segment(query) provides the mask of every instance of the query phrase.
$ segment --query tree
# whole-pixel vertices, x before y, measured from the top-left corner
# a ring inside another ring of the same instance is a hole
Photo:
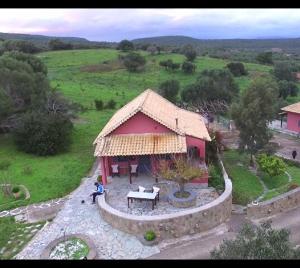
[[[279,62],[274,65],[274,72],[273,70],[274,75],[278,80],[295,81],[296,79],[295,75],[293,74],[293,70],[291,65],[288,63],[283,62]]]
[[[274,119],[276,111],[276,105],[278,93],[278,88],[276,82],[269,77],[260,77],[255,79],[243,93],[240,100],[232,105],[231,110],[231,114],[237,128],[240,132],[239,136],[240,138],[240,149],[249,152],[251,157],[250,161],[250,165],[253,165],[253,156],[258,150],[263,148],[269,141],[271,137],[271,133],[268,129],[268,123]]]
[[[14,132],[14,140],[18,148],[26,153],[30,153],[42,156],[50,155],[54,155],[60,152],[66,151],[69,147],[71,143],[71,134],[73,126],[69,118],[61,114],[55,113],[42,113],[32,111],[34,112],[29,112],[23,115],[19,123]]]
[[[62,41],[61,40],[56,38],[57,39],[52,39],[48,42],[48,46],[50,50],[69,50],[73,49],[73,45],[70,43],[66,43]]]
[[[154,55],[157,51],[157,47],[153,45],[151,45],[147,47],[147,51],[152,55]]]
[[[125,52],[134,50],[134,44],[128,40],[123,40],[118,44],[117,49],[120,50],[121,50]]]
[[[159,89],[159,93],[164,97],[170,101],[172,102],[176,102],[177,96],[180,89],[180,86],[179,81],[175,80],[168,80],[160,84]]]
[[[161,61],[160,60],[159,65],[163,67],[167,70],[171,70],[173,71],[180,68],[180,63],[174,63],[172,59],[167,59],[169,60]]]
[[[104,106],[103,101],[101,100],[94,99],[96,100],[94,100],[96,109],[96,110],[100,111],[98,110],[103,110]]]
[[[247,73],[245,69],[244,64],[239,62],[232,62],[228,64],[227,63],[227,67],[233,75],[237,77],[245,75],[247,75]]]
[[[205,70],[201,73],[197,79],[196,83],[188,85],[181,93],[182,100],[189,103],[197,105],[199,103],[210,101],[217,101],[215,100],[224,101],[229,104],[238,94],[239,89],[233,78],[232,74],[227,70],[219,69],[214,70]]]
[[[298,88],[296,84],[293,82],[284,80],[280,80],[278,83],[279,91],[279,97],[286,99],[289,95],[292,96],[297,96],[298,92]]]
[[[2,44],[3,50],[6,51],[19,51],[25,53],[36,53],[41,51],[42,50],[32,43],[28,41],[20,40],[5,40]]]
[[[137,53],[133,52],[132,52],[125,56],[124,60],[124,64],[128,71],[130,72],[134,72],[139,71],[143,69],[146,63],[146,58],[141,55]]]
[[[201,177],[204,172],[205,171],[198,167],[193,165],[190,161],[182,156],[178,156],[173,155],[171,158],[173,165],[171,169],[168,163],[164,161],[160,161],[160,163],[157,174],[154,175],[156,176],[165,179],[172,180],[179,184],[179,191],[181,196],[184,196],[184,188],[185,184],[194,179],[197,178]]]
[[[271,177],[273,177],[281,175],[285,172],[287,167],[283,160],[278,157],[274,156],[268,156],[268,155],[263,153],[263,154],[258,155],[257,160],[258,163],[261,170],[266,173]]]
[[[211,253],[211,258],[214,259],[300,259],[300,249],[294,249],[289,239],[290,232],[286,229],[282,229],[276,230],[271,227],[271,222],[267,221],[256,227],[246,224],[242,228],[235,239],[231,240],[224,240],[217,250],[216,247]]]
[[[273,64],[272,53],[273,52],[262,52],[264,53],[259,53],[256,58],[257,61],[262,64]]]
[[[186,56],[187,60],[188,61],[192,62],[196,58],[197,54],[196,50],[190,45],[188,44],[189,45],[185,45],[182,49],[183,54]]]
[[[186,61],[182,64],[182,71],[187,74],[191,74],[195,72],[196,66],[196,65],[190,62]]]

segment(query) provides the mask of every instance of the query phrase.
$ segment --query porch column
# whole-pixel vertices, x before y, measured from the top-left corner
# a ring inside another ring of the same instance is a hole
[[[106,185],[107,183],[107,169],[106,160],[105,162],[106,157],[101,157],[100,160],[101,164],[102,178],[103,185]]]

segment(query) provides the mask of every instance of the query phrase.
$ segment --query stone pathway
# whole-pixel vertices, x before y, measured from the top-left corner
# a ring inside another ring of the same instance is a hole
[[[22,219],[25,221],[29,221],[27,220],[31,218],[31,215],[39,213],[43,214],[43,211],[48,210],[48,212],[51,208],[52,213],[57,212],[61,207],[67,199],[69,197],[65,197],[63,198],[59,198],[44,202],[33,204],[26,206],[20,207],[10,210],[5,210],[0,212],[0,217],[15,216],[17,216],[17,219]],[[40,220],[42,219],[37,219]]]
[[[40,231],[36,235],[29,243],[16,257],[18,259],[39,259],[43,251],[51,241],[65,235],[80,233],[89,236],[95,244],[97,249],[97,258],[102,259],[134,259],[145,258],[151,255],[159,252],[159,248],[155,246],[153,247],[149,247],[142,245],[136,237],[120,231],[112,227],[102,219],[96,204],[91,204],[91,199],[90,194],[94,189],[94,183],[97,177],[97,173],[91,178],[86,178],[82,183],[69,197],[62,208],[52,222],[51,222]],[[80,202],[85,199],[84,203]]]

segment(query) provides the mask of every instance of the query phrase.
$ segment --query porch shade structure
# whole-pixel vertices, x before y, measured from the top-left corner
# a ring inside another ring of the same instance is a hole
[[[114,135],[108,136],[102,139],[101,142],[97,144],[95,151],[95,156],[122,156],[143,155],[166,154],[183,153],[187,152],[186,138],[187,137],[171,133],[148,133],[146,134],[134,134]]]

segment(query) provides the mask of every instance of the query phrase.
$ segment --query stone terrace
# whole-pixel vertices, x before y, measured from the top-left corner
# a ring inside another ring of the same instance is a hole
[[[109,184],[107,184],[106,189],[108,189],[107,194],[107,201],[109,205],[118,210],[127,213],[137,215],[158,215],[171,213],[189,209],[192,208],[177,208],[168,203],[166,193],[165,195],[166,189],[170,190],[173,189],[178,188],[177,184],[171,181],[161,180],[157,183],[156,183],[154,178],[149,176],[144,175],[140,175],[137,177],[132,177],[132,184],[129,183],[128,176],[115,177],[111,179]],[[134,200],[132,204],[131,202],[128,209],[127,197],[126,197],[129,191],[137,191],[139,186],[145,187],[147,189],[152,189],[152,186],[156,186],[161,189],[160,196],[160,200],[154,208],[152,211],[152,201],[142,201]],[[194,191],[197,195],[196,207],[198,207],[211,202],[219,196],[215,189],[211,187],[204,187],[198,184],[194,183],[189,183],[185,185],[185,189],[189,189]]]

